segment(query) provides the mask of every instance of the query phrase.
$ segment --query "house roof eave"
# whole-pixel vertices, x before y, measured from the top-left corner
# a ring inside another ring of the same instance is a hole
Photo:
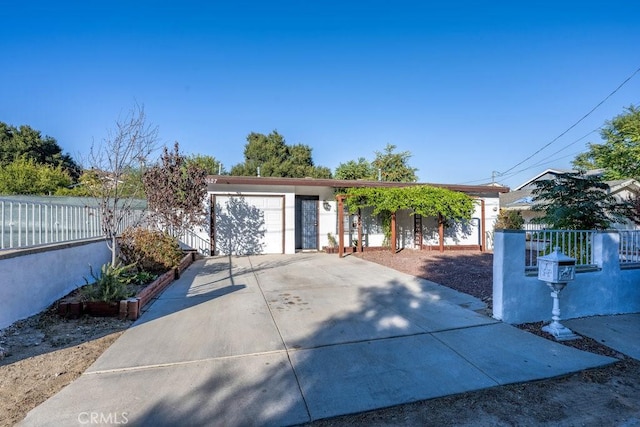
[[[498,187],[490,185],[470,185],[448,184],[422,183],[411,183],[376,181],[350,180],[322,179],[318,178],[291,178],[269,177],[241,176],[211,175],[207,177],[207,185],[208,189],[213,190],[212,186],[229,185],[281,186],[294,186],[327,187],[338,189],[342,188],[383,187],[405,187],[410,186],[425,185],[444,188],[469,194],[496,194],[509,192],[509,187]]]

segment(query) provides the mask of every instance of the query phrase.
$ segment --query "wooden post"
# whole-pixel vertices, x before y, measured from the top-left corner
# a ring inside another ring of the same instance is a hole
[[[485,203],[484,199],[480,199],[481,203],[481,222],[480,226],[481,238],[481,244],[480,251],[483,252],[486,250],[486,242],[485,221]]]
[[[357,248],[358,253],[359,252],[363,252],[363,248],[362,239],[363,236],[362,231],[362,223],[361,210],[362,209],[358,208],[357,219],[358,243]]]
[[[209,250],[210,255],[215,255],[215,248],[216,244],[215,243],[216,239],[215,232],[216,201],[216,197],[213,193],[210,198],[210,221],[209,236],[210,246]]]
[[[337,196],[338,204],[338,239],[339,243],[338,252],[339,257],[342,258],[344,253],[344,196]]]
[[[394,254],[396,253],[396,212],[392,212],[391,217],[391,253]]]
[[[438,214],[439,234],[439,250],[440,252],[444,252],[444,222],[443,218],[441,214]]]

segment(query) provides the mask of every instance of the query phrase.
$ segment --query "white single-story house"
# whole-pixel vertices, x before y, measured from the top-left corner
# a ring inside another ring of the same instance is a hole
[[[516,187],[512,191],[500,194],[500,207],[507,210],[515,210],[520,211],[526,224],[531,224],[533,219],[537,218],[542,216],[542,212],[536,210],[534,204],[534,197],[532,192],[536,187],[536,183],[540,181],[557,179],[558,175],[578,172],[575,170],[551,169],[547,169]],[[609,187],[608,193],[620,201],[637,198],[640,194],[640,182],[634,179],[623,179],[621,180],[604,181]],[[635,225],[630,221],[626,223],[617,223],[613,226],[618,229],[636,229]],[[604,171],[601,169],[587,171],[585,175],[601,175]]]
[[[344,240],[348,246],[354,246],[358,235],[355,217],[346,213],[339,215],[336,196],[339,189],[355,187],[398,187],[414,185],[431,185],[465,193],[477,200],[477,206],[471,222],[458,224],[445,230],[443,245],[447,248],[463,247],[484,250],[491,247],[493,227],[499,210],[499,194],[508,191],[507,187],[484,185],[456,185],[401,183],[373,181],[352,181],[328,179],[221,176],[209,176],[207,187],[210,218],[210,230],[201,230],[202,237],[210,242],[210,253],[215,255],[240,254],[292,254],[298,251],[314,251],[333,246],[338,239],[339,217],[343,220]],[[419,218],[408,211],[396,213],[396,248],[432,248],[441,245],[436,218]],[[383,246],[384,234],[379,219],[365,211],[362,215],[362,246],[366,248]]]

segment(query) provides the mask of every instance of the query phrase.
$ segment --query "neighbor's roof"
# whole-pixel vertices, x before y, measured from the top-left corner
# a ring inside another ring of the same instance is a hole
[[[529,210],[533,204],[534,197],[532,194],[532,190],[530,187],[525,189],[517,190],[499,195],[500,203],[500,207],[509,210]]]
[[[410,186],[425,185],[444,188],[469,194],[506,193],[509,191],[509,187],[490,185],[468,185],[446,184],[420,183],[387,182],[383,181],[347,180],[308,178],[291,178],[269,177],[241,176],[213,175],[207,177],[208,189],[212,190],[221,185],[243,185],[266,186],[309,186],[337,188],[372,187],[405,187]]]
[[[552,179],[556,177],[561,174],[570,173],[576,173],[580,171],[568,169],[556,169],[550,168],[536,175],[513,189],[515,191],[522,190],[526,188],[535,188],[534,184],[536,181],[543,180]],[[592,170],[589,170],[584,173],[588,176],[593,175],[599,175],[603,174],[604,170],[602,169],[596,169]]]
[[[534,196],[532,193],[534,186],[529,186],[524,188],[505,193],[499,195],[500,201],[500,206],[508,210],[527,210],[531,209],[534,203]],[[634,179],[625,179],[621,180],[604,181],[609,187],[608,193],[613,195],[622,191],[623,190],[627,190],[634,193],[640,192],[640,183]]]

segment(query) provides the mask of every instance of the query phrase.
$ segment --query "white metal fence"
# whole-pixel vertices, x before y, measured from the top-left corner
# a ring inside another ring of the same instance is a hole
[[[595,267],[593,252],[593,236],[598,231],[588,230],[546,230],[540,229],[535,231],[527,231],[526,239],[526,258],[525,265],[528,270],[533,270],[537,268],[537,258],[551,252],[555,246],[560,247],[563,253],[576,259],[576,266],[581,267]],[[640,267],[640,230],[616,230],[619,236],[618,256],[621,267]]]
[[[526,223],[524,224],[523,225],[523,229],[528,232],[535,231],[543,230],[549,227],[545,224],[531,223]]]
[[[102,210],[89,200],[82,198],[63,198],[17,196],[13,197],[0,197],[0,250],[16,249],[40,245],[100,237],[105,236],[102,227]],[[176,236],[184,246],[195,249],[201,254],[210,255],[210,241],[206,238],[202,238],[202,229],[200,235],[190,231],[185,231]],[[128,227],[143,224],[144,210],[141,206],[124,217],[119,232],[123,231]],[[66,203],[51,203],[55,200],[60,200]]]
[[[619,230],[619,261],[621,266],[629,266],[635,264],[640,264],[640,230]]]
[[[539,229],[539,230],[528,232],[526,238],[526,256],[525,265],[527,269],[537,269],[537,258],[550,253],[555,247],[559,247],[562,252],[568,256],[576,259],[576,266],[581,267],[589,267],[594,266],[593,247],[593,237],[596,231],[592,230],[549,230]]]
[[[99,237],[104,235],[101,224],[102,216],[101,210],[96,206],[46,203],[16,199],[0,198],[0,250],[21,248],[39,245]],[[143,210],[134,210],[131,214],[126,216],[121,227],[123,229],[138,222],[142,215]]]
[[[204,238],[200,235],[192,231],[186,230],[179,234],[174,236],[179,240],[182,245],[188,248],[195,249],[199,253],[203,255],[207,256],[211,255],[210,240]]]

